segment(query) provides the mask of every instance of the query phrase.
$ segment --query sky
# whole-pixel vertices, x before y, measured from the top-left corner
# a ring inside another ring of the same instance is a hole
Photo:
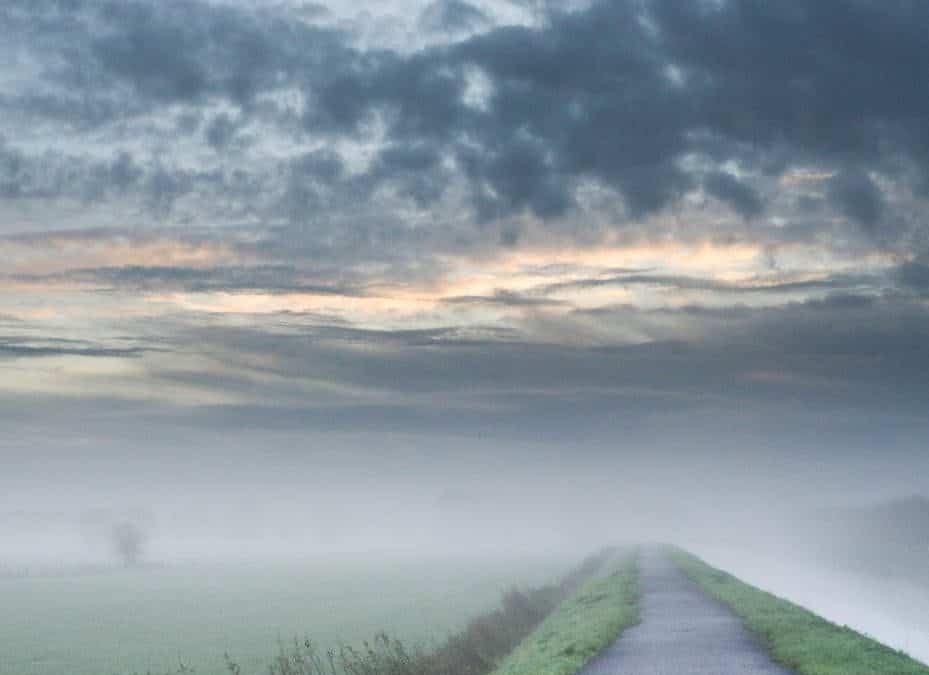
[[[0,379],[0,512],[164,506],[170,522],[185,523],[192,508],[205,523],[218,503],[256,524],[311,511],[389,539],[392,510],[429,516],[416,527],[437,529],[461,512],[562,515],[558,538],[624,504],[673,520],[681,507],[672,494],[710,510],[742,503],[866,502],[929,491],[929,125],[929,2],[856,0],[597,0],[593,2],[410,0],[370,3],[281,0],[4,0],[0,10]]]

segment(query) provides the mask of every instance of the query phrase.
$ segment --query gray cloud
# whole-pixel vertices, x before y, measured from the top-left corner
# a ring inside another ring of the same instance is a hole
[[[251,124],[271,135],[315,143],[343,138],[368,142],[373,161],[361,179],[342,170],[313,172],[309,187],[300,175],[280,191],[280,157],[251,146],[248,156],[224,153],[196,170],[188,160],[172,168],[153,159],[144,176],[138,151],[136,173],[115,166],[111,174],[4,146],[2,191],[8,198],[45,199],[79,193],[92,202],[137,190],[155,219],[287,221],[305,238],[332,239],[347,202],[385,218],[409,208],[447,212],[444,200],[464,193],[476,216],[470,239],[481,240],[483,223],[500,221],[497,241],[511,245],[519,241],[518,216],[527,213],[544,220],[581,222],[592,219],[577,191],[591,182],[622,199],[628,218],[645,218],[700,185],[748,219],[760,217],[765,209],[757,188],[738,181],[721,166],[728,160],[760,172],[763,183],[795,163],[839,171],[829,190],[838,213],[873,229],[890,206],[866,174],[869,169],[905,182],[923,180],[929,166],[929,139],[921,125],[929,100],[910,84],[921,79],[927,37],[913,28],[929,20],[929,11],[913,3],[876,10],[868,1],[838,0],[772,8],[758,0],[730,0],[722,3],[596,2],[572,11],[550,8],[542,27],[494,26],[478,21],[481,11],[461,2],[435,2],[425,13],[446,27],[481,24],[481,31],[459,41],[408,53],[354,47],[351,35],[298,20],[283,6],[260,13],[240,7],[196,2],[164,8],[141,0],[117,4],[94,0],[83,3],[8,3],[0,22],[41,65],[32,84],[0,100],[14,118],[72,124],[71,141],[81,142],[81,130],[97,125],[113,136],[139,135],[154,151],[170,138],[145,116],[179,107],[178,119],[205,119],[202,143],[210,149],[227,151],[241,125]],[[487,83],[479,101],[470,100],[469,79],[477,72]],[[905,241],[920,224],[909,222],[881,239]],[[39,181],[37,165],[57,166],[52,181]],[[303,161],[298,154],[283,161],[298,175]],[[335,165],[347,160],[334,150],[326,150]],[[217,102],[229,109],[218,114],[205,111]],[[687,163],[696,156],[703,168],[697,173]],[[183,199],[190,207],[177,214],[174,207]],[[93,186],[84,186],[86,174],[98,176]],[[458,232],[443,241],[466,241]]]
[[[320,68],[347,49],[338,33],[299,22],[288,21],[286,15],[278,18],[228,6],[197,3],[165,7],[139,1],[126,3],[87,3],[96,25],[86,45],[79,45],[90,66],[97,68],[105,83],[129,85],[136,94],[157,102],[191,102],[218,95],[242,105],[250,104],[257,93],[280,87],[281,77],[295,78],[309,68]]]
[[[106,287],[122,289],[132,288],[142,290],[182,290],[192,292],[220,291],[225,292],[250,291],[263,291],[277,293],[307,293],[359,297],[364,294],[363,289],[331,283],[312,283],[294,267],[283,265],[230,266],[218,267],[146,266],[134,265],[71,270],[67,272],[48,275],[32,275],[22,274],[15,277],[18,281],[40,281],[92,283]]]
[[[445,303],[453,305],[460,304],[464,305],[473,304],[482,304],[516,308],[527,307],[561,306],[568,303],[554,299],[498,290],[492,294],[487,296],[458,296],[445,299]]]
[[[916,260],[902,265],[897,269],[897,277],[904,287],[923,294],[929,294],[929,264],[925,261],[920,261]]]
[[[172,240],[222,242],[256,264],[200,267],[177,264],[85,268],[79,259],[67,273],[18,275],[20,280],[75,281],[128,290],[244,291],[364,295],[364,272],[407,283],[441,275],[444,253],[490,254],[503,247],[633,241],[742,242],[769,245],[815,243],[815,254],[881,252],[908,261],[927,241],[924,197],[916,189],[929,178],[929,96],[919,84],[929,77],[929,4],[841,0],[682,2],[676,0],[594,1],[570,10],[554,2],[533,25],[496,25],[465,2],[441,0],[417,17],[431,32],[427,47],[402,51],[370,44],[355,34],[314,24],[320,9],[273,5],[258,13],[241,4],[9,0],[0,6],[3,59],[17,66],[15,83],[0,90],[5,127],[0,147],[0,207],[13,214],[2,226],[17,243],[52,250],[56,237],[93,246],[93,236],[123,238],[131,246],[155,231]],[[341,423],[368,414],[372,425],[393,425],[392,410],[411,427],[429,418],[502,425],[505,413],[516,419],[606,419],[618,410],[700,409],[768,403],[915,412],[927,403],[926,385],[915,376],[926,371],[926,260],[918,258],[885,274],[873,272],[758,278],[758,285],[648,270],[590,271],[534,289],[450,298],[445,307],[480,305],[511,310],[504,325],[401,331],[362,330],[319,317],[281,320],[288,330],[197,330],[164,322],[156,328],[232,364],[245,355],[275,355],[266,375],[295,381],[266,390],[268,403],[249,407],[250,415],[269,424],[326,424],[319,382],[337,384]],[[701,295],[703,304],[643,310],[630,305],[576,311],[550,295],[607,286],[654,287],[675,301],[683,291]],[[5,355],[147,356],[103,344],[55,345],[11,338],[0,345]],[[261,390],[262,377],[162,370],[158,378],[249,395]],[[693,207],[701,190],[743,217]],[[746,305],[753,293],[794,299],[763,310]],[[211,423],[246,416],[239,408],[209,411]],[[68,213],[83,231],[48,233]]]
[[[849,290],[864,287],[873,287],[880,281],[877,277],[865,275],[835,275],[828,279],[796,281],[771,279],[758,279],[756,283],[740,283],[721,281],[716,279],[677,275],[645,274],[633,272],[600,277],[559,282],[542,286],[535,291],[544,295],[565,291],[611,286],[653,286],[673,290],[688,290],[707,291],[724,294],[779,293],[794,293],[816,291],[828,291]]]
[[[419,18],[419,26],[428,31],[454,33],[482,28],[487,26],[490,22],[489,17],[478,8],[463,0],[435,0],[423,10]]]
[[[205,136],[209,145],[218,150],[224,149],[233,139],[238,129],[237,121],[224,112],[215,116],[208,125],[205,131]]]
[[[371,429],[415,431],[422,428],[464,431],[496,428],[531,436],[534,431],[565,427],[577,434],[588,423],[595,434],[621,420],[656,414],[670,420],[729,417],[753,409],[779,414],[864,410],[916,420],[929,402],[929,392],[921,375],[929,365],[929,329],[922,306],[901,300],[833,298],[764,309],[735,308],[731,311],[665,310],[665,314],[700,323],[699,337],[583,347],[548,342],[544,333],[488,331],[484,337],[454,328],[408,331],[373,331],[333,325],[291,325],[279,333],[255,328],[197,327],[181,333],[180,343],[228,364],[234,376],[156,371],[153,376],[279,402],[272,408],[265,403],[213,410],[197,423],[221,424],[240,414],[251,425],[294,428],[348,428],[362,424]],[[650,312],[620,307],[598,312],[597,322],[629,325],[648,321]],[[249,374],[251,354],[275,353],[275,362]],[[315,383],[339,383],[339,393],[315,387]],[[267,384],[273,374],[279,384]]]
[[[160,433],[186,438],[185,427],[226,434],[233,428],[257,433],[334,431],[462,435],[470,438],[603,443],[616,452],[616,429],[623,428],[625,442],[649,447],[672,430],[689,430],[688,445],[699,433],[715,439],[721,418],[749,439],[786,439],[780,426],[790,419],[789,442],[797,442],[803,428],[814,448],[826,433],[885,442],[888,425],[899,432],[925,428],[924,412],[929,396],[922,374],[929,365],[929,330],[922,307],[893,299],[870,302],[800,303],[773,309],[736,308],[735,312],[674,310],[669,313],[702,323],[701,337],[643,343],[578,347],[532,339],[524,332],[489,330],[481,337],[473,330],[363,330],[291,315],[272,316],[251,327],[216,326],[198,322],[173,328],[171,348],[191,356],[208,354],[215,367],[207,372],[174,367],[171,362],[149,363],[149,384],[167,388],[182,386],[246,399],[237,404],[189,406],[89,399],[48,401],[61,423],[96,429],[95,412],[106,407],[106,424],[117,424],[122,415],[135,428],[157,428]],[[599,312],[598,322],[640,322],[641,309],[622,307]],[[15,401],[0,399],[0,417],[17,409]],[[42,415],[43,398],[29,415]],[[7,414],[13,429],[23,419]],[[78,346],[56,345],[64,351],[81,351]],[[108,430],[109,437],[126,431]]]
[[[191,190],[192,176],[183,170],[175,171],[157,166],[147,179],[147,196],[148,202],[153,212],[159,215],[163,215],[171,211],[176,201]]]
[[[723,172],[714,172],[704,179],[704,188],[710,195],[727,203],[740,214],[746,218],[750,218],[760,215],[764,209],[763,203],[758,195],[751,187],[740,181],[730,174]]]
[[[85,341],[64,339],[53,337],[40,338],[17,336],[0,336],[0,358],[50,357],[61,356],[71,356],[109,358],[117,357],[121,358],[134,357],[139,357],[146,352],[149,348],[132,346],[126,347],[108,346]]]
[[[880,191],[871,178],[861,171],[847,171],[830,180],[830,196],[844,214],[869,230],[873,230],[878,225],[884,209],[884,200]]]

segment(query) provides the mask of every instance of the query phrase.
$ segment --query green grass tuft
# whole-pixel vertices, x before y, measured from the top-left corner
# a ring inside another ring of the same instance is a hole
[[[505,659],[492,675],[572,675],[604,648],[617,639],[624,629],[639,622],[638,556],[632,553],[605,567],[605,573],[593,577],[559,607]]]
[[[726,604],[767,647],[775,660],[801,675],[929,675],[929,668],[900,652],[879,643],[848,628],[833,624],[805,609],[740,581],[731,575],[711,567],[692,555],[679,550],[671,550],[670,556],[680,569],[709,595]]]

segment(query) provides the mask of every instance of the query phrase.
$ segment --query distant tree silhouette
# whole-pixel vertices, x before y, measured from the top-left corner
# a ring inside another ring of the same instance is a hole
[[[139,525],[129,521],[123,521],[113,526],[111,534],[114,548],[126,567],[137,565],[141,558],[145,541],[145,533]]]

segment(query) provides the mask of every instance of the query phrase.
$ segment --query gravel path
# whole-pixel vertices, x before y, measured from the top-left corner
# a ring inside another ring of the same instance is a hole
[[[644,550],[640,562],[642,624],[625,631],[621,638],[590,662],[578,675],[790,675],[790,671],[774,663],[733,614],[721,604],[705,596],[658,550]]]

